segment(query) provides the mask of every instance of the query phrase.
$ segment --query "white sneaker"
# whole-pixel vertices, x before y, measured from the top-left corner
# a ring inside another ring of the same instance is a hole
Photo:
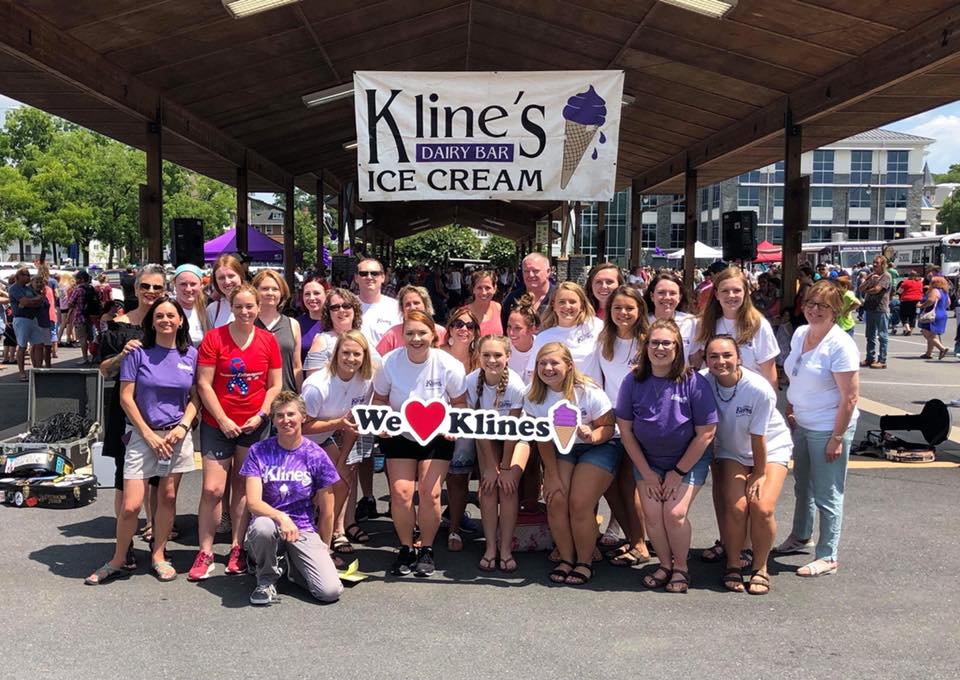
[[[279,598],[275,585],[258,585],[250,596],[249,600],[251,604],[259,606],[269,605],[274,602],[279,602]]]

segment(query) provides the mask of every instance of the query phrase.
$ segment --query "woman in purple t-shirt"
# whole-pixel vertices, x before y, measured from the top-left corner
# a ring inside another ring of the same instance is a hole
[[[123,357],[120,372],[120,402],[129,422],[126,432],[128,438],[123,465],[124,490],[121,509],[117,518],[117,540],[114,557],[85,580],[88,585],[98,585],[127,572],[123,569],[126,553],[136,528],[150,477],[159,477],[158,501],[153,523],[152,570],[160,581],[173,581],[177,574],[163,552],[174,520],[177,493],[182,473],[194,470],[193,440],[187,435],[200,406],[195,384],[197,351],[191,344],[185,315],[181,306],[173,299],[162,298],[153,303],[143,320],[144,337],[142,345]]]
[[[682,593],[687,591],[690,581],[687,566],[687,554],[690,548],[691,526],[688,517],[689,508],[706,479],[711,455],[707,449],[714,437],[718,420],[716,403],[705,378],[687,367],[684,359],[680,329],[673,321],[660,319],[654,322],[641,349],[637,368],[624,379],[619,392],[615,411],[623,445],[635,466],[647,530],[661,565],[654,573],[644,577],[643,584],[649,588],[667,587],[668,592]]]

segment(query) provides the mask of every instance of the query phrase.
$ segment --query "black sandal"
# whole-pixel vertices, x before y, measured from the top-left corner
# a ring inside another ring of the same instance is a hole
[[[568,561],[560,559],[557,567],[549,572],[548,576],[551,581],[556,584],[564,584],[568,575],[572,573],[572,569],[577,565]],[[565,570],[560,567],[565,565],[571,568],[569,570]]]
[[[768,574],[760,573],[764,570],[754,570],[751,574],[747,589],[747,592],[752,595],[765,595],[769,593],[771,588],[771,582]],[[759,591],[754,589],[757,588],[762,588],[765,590]]]
[[[715,541],[714,545],[702,551],[700,555],[701,561],[708,563],[716,563],[725,557],[726,552],[724,547],[719,539]]]
[[[566,585],[577,586],[581,586],[586,584],[594,577],[594,570],[591,564],[583,563],[576,563],[573,570],[568,573],[564,582]],[[582,568],[589,570],[590,574],[584,574],[575,570]]]
[[[722,585],[729,591],[734,592],[741,593],[745,591],[742,575],[740,568],[728,566],[724,572],[721,581]]]
[[[645,587],[649,589],[656,589],[664,587],[670,580],[672,576],[671,570],[662,565],[660,565],[651,573],[644,576],[642,582]],[[664,573],[664,577],[659,578],[655,575],[661,571]]]
[[[690,583],[689,572],[682,570],[674,569],[671,574],[671,580],[666,585],[666,591],[675,594],[686,594],[688,591]],[[676,576],[679,575],[680,579],[676,581],[673,580],[673,576]],[[671,586],[676,586],[672,588]]]
[[[356,522],[346,527],[344,534],[351,542],[361,544],[368,543],[371,539],[370,535],[361,528]]]

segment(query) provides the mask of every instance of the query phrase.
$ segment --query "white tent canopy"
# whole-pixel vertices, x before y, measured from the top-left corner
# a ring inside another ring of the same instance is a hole
[[[697,240],[694,246],[694,259],[701,260],[717,260],[722,258],[722,251],[713,248]],[[677,260],[682,259],[685,254],[685,250],[681,249],[666,255],[666,259]]]

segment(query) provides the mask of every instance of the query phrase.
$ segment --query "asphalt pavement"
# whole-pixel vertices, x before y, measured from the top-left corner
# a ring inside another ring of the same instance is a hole
[[[193,585],[184,578],[162,585],[146,572],[148,557],[144,543],[137,542],[140,567],[133,577],[98,587],[83,586],[82,579],[109,557],[114,529],[111,489],[102,489],[95,504],[74,510],[0,508],[0,566],[5,594],[0,600],[8,672],[24,677],[125,678],[130,676],[186,678],[220,675],[303,677],[463,678],[651,676],[785,678],[960,678],[957,566],[960,558],[956,519],[960,498],[958,445],[949,442],[933,465],[905,465],[857,458],[850,468],[838,575],[814,579],[797,578],[793,572],[811,558],[801,555],[772,558],[773,590],[765,597],[728,593],[720,585],[721,567],[691,560],[693,588],[686,596],[644,590],[639,579],[652,566],[630,569],[602,565],[593,581],[581,588],[551,586],[547,580],[548,563],[544,553],[517,554],[520,570],[510,575],[481,573],[476,567],[483,544],[471,540],[459,555],[446,552],[444,530],[438,538],[437,573],[432,579],[386,576],[397,543],[387,519],[366,523],[374,541],[357,551],[361,567],[371,578],[347,590],[336,605],[317,605],[304,592],[281,584],[282,602],[263,609],[248,605],[252,576],[224,576],[226,544],[217,544],[218,569],[208,581]],[[951,355],[941,362],[917,360],[919,337],[891,339],[889,369],[862,371],[863,398],[887,407],[917,412],[926,398],[960,396],[960,362]],[[196,516],[201,477],[193,472],[184,478],[179,505],[183,537],[170,546],[170,557],[180,573],[188,570],[196,550]],[[717,537],[708,482],[692,508],[693,544],[698,552]],[[17,430],[16,408],[26,414],[26,386],[10,383],[9,368],[0,377],[0,423]],[[779,539],[787,537],[794,504],[790,479],[778,507]],[[876,414],[864,412],[857,437],[876,424]],[[379,474],[375,486],[385,508],[386,484]]]

